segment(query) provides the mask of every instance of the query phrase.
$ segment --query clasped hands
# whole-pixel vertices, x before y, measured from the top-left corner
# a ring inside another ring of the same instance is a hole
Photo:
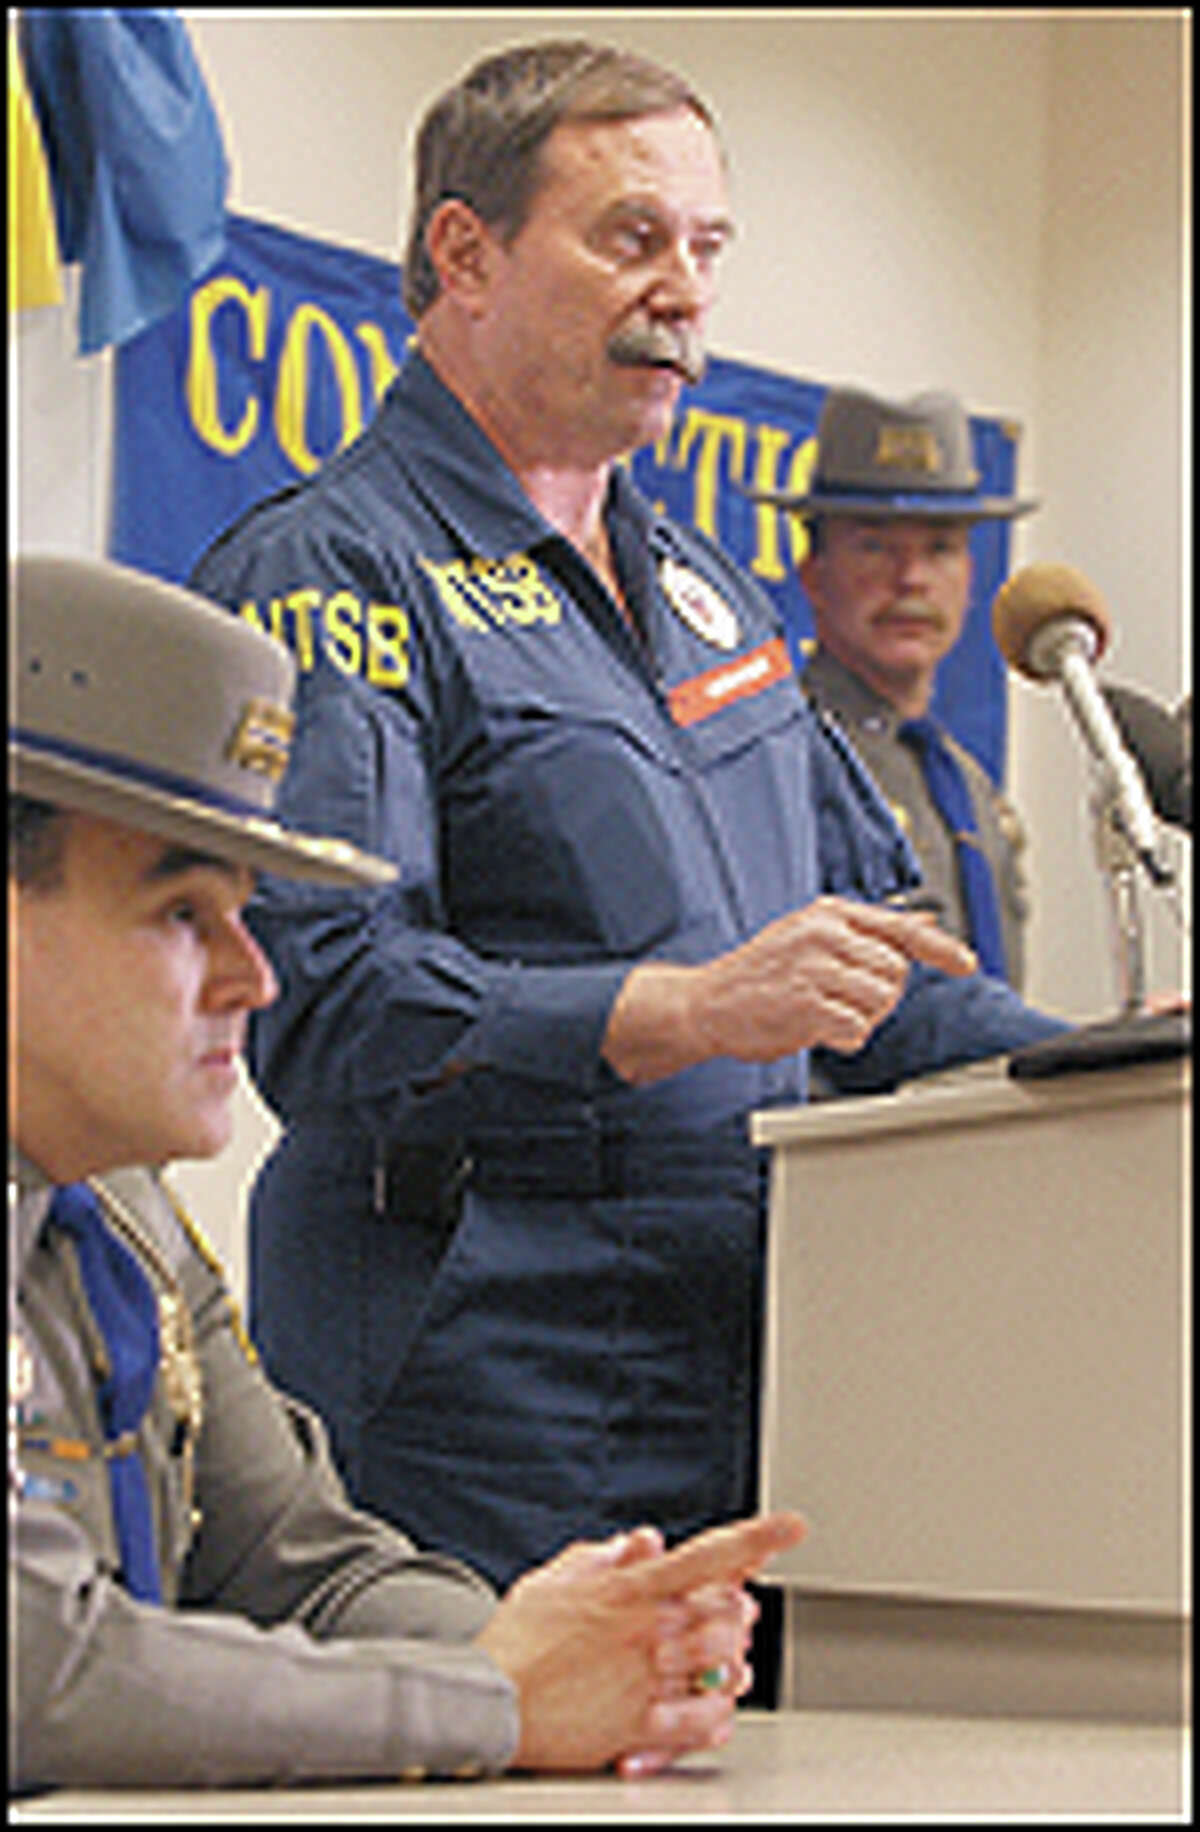
[[[515,1583],[477,1640],[517,1686],[522,1724],[513,1768],[563,1771],[597,1769],[614,1764],[628,1778],[654,1773],[687,1751],[719,1747],[732,1731],[736,1700],[752,1683],[747,1651],[758,1608],[743,1586],[774,1554],[800,1541],[806,1528],[799,1515],[783,1512],[708,1530],[666,1552],[658,1529],[643,1526],[605,1542],[576,1544]]]

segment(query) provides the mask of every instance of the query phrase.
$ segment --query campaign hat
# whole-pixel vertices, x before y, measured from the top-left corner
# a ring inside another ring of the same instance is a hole
[[[973,459],[969,419],[959,399],[947,391],[928,391],[895,403],[856,387],[830,387],[819,415],[815,466],[807,488],[801,491],[745,490],[753,500],[777,505],[809,518],[830,515],[976,520],[1018,517],[1038,507],[1036,500],[983,495],[980,472]]]
[[[294,659],[281,643],[184,587],[104,559],[32,552],[10,560],[9,792],[119,822],[232,864],[329,885],[379,885],[395,879],[396,867],[340,838],[310,834],[282,820],[275,812],[276,793],[287,764],[293,727]]]

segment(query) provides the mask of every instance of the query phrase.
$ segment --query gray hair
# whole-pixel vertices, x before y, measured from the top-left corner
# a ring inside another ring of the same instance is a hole
[[[509,49],[484,59],[428,109],[416,140],[414,197],[403,269],[403,303],[417,321],[439,295],[439,280],[424,243],[433,211],[448,198],[461,199],[508,243],[525,223],[542,175],[538,164],[542,147],[556,126],[565,120],[622,121],[689,108],[716,134],[715,120],[706,104],[679,75],[635,54],[581,40],[548,40]]]

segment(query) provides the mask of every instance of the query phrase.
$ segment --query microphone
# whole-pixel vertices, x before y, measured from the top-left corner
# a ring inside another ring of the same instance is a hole
[[[1038,682],[1059,679],[1090,752],[1100,764],[1113,791],[1119,823],[1152,880],[1159,885],[1172,883],[1173,873],[1159,858],[1154,815],[1141,773],[1127,750],[1093,673],[1093,663],[1105,652],[1112,629],[1108,612],[1096,588],[1076,569],[1062,564],[1035,564],[1017,571],[998,592],[993,607],[993,631],[999,648],[1008,664]]]
[[[1124,742],[1140,766],[1153,807],[1160,819],[1192,832],[1191,762],[1187,731],[1183,720],[1187,705],[1172,714],[1152,699],[1129,687],[1106,683],[1100,688]]]

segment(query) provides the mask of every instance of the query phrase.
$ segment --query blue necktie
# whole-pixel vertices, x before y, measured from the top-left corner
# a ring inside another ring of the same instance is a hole
[[[162,1602],[151,1502],[134,1435],[151,1402],[160,1357],[156,1294],[137,1260],[106,1225],[97,1198],[85,1183],[59,1187],[51,1204],[51,1220],[75,1240],[85,1292],[108,1349],[112,1370],[98,1388],[99,1408],[110,1449],[107,1464],[125,1586],[133,1596],[147,1601]]]
[[[1005,980],[1006,964],[998,900],[991,866],[979,843],[977,825],[965,778],[936,721],[927,717],[906,721],[899,726],[899,735],[917,751],[933,803],[947,824],[954,838],[971,943],[985,973]]]

